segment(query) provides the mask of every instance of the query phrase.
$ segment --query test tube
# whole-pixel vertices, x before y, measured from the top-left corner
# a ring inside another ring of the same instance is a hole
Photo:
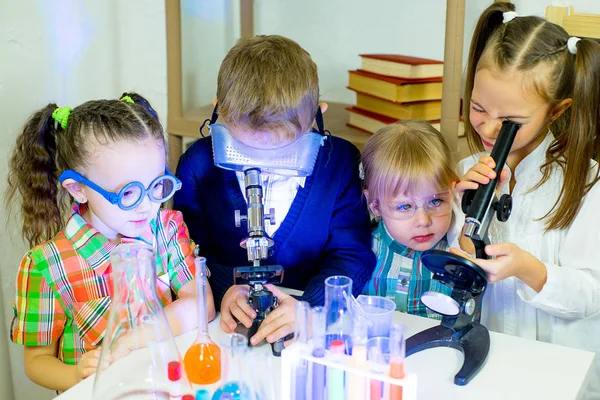
[[[351,363],[354,368],[362,368],[366,365],[367,359],[367,346],[369,321],[363,316],[359,314],[354,316],[353,333],[353,339],[352,359]],[[348,394],[347,398],[351,400],[364,400],[366,395],[366,379],[357,374],[353,375],[348,386]]]
[[[195,396],[195,400],[210,400],[210,394],[208,390],[204,389],[198,389],[196,392]]]
[[[401,379],[405,377],[404,367],[405,351],[406,338],[405,335],[405,326],[398,324],[393,324],[390,333],[390,370],[389,374],[391,378]],[[390,400],[402,400],[402,386],[391,385],[390,390]]]
[[[304,301],[298,301],[295,306],[296,319],[295,322],[295,331],[294,336],[298,345],[306,346],[308,342],[308,321],[310,306],[308,302]],[[301,359],[295,369],[295,376],[293,394],[294,395],[293,400],[306,400],[308,365],[305,360]]]
[[[327,370],[327,384],[328,400],[344,400],[344,371],[337,367],[333,367],[329,366]],[[346,353],[346,343],[342,340],[334,340],[329,343],[330,350],[329,348],[333,360],[338,361]]]
[[[313,345],[312,356],[316,358],[323,358],[325,355],[325,325],[326,317],[324,308],[320,306],[312,308],[312,341]],[[325,365],[318,363],[313,363],[312,368],[312,393],[311,400],[323,400],[325,397]]]

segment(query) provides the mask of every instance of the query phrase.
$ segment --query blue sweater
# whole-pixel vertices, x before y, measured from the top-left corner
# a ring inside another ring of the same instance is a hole
[[[307,178],[304,187],[300,187],[287,215],[273,236],[274,243],[271,256],[260,265],[281,265],[285,269],[282,286],[305,291],[301,299],[309,302],[313,306],[324,304],[324,281],[328,276],[343,275],[353,279],[353,294],[359,295],[374,270],[375,258],[370,247],[369,216],[362,192],[358,171],[360,155],[357,149],[346,140],[330,136],[320,150],[312,175]],[[225,291],[233,284],[233,267],[250,265],[246,250],[240,247],[240,241],[248,235],[246,225],[236,228],[234,220],[234,210],[240,210],[244,215],[247,206],[235,172],[215,167],[213,163],[211,137],[197,140],[180,158],[176,174],[182,182],[182,189],[174,196],[174,207],[182,212],[192,238],[200,247],[200,254],[207,258],[207,264],[211,272],[210,283],[218,310]]]

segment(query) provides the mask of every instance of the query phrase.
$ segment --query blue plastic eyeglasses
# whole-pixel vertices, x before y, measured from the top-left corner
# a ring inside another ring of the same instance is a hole
[[[165,170],[165,175],[157,177],[146,189],[140,181],[131,182],[127,184],[116,193],[105,190],[76,171],[70,170],[66,170],[58,177],[61,184],[67,179],[72,179],[87,186],[100,194],[113,205],[118,205],[121,209],[126,211],[134,209],[140,205],[146,195],[155,203],[163,203],[170,199],[176,191],[180,189],[182,185],[181,181],[174,176],[167,170]]]

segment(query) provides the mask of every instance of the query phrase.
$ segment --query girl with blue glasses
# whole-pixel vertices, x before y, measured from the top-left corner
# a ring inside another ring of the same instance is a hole
[[[25,371],[33,383],[62,392],[96,371],[113,291],[109,255],[118,244],[124,242],[140,242],[153,247],[156,255],[157,291],[174,334],[178,335],[196,326],[195,314],[188,311],[195,308],[194,246],[180,212],[160,208],[182,185],[166,168],[166,146],[164,133],[155,112],[145,99],[134,93],[117,100],[90,101],[72,109],[51,104],[38,111],[29,119],[17,140],[10,164],[7,204],[20,200],[22,220],[22,234],[33,248],[24,256],[18,271],[11,337],[13,342],[24,345]],[[212,292],[208,290],[209,319],[215,316]],[[126,353],[129,348],[122,339],[116,353]],[[73,199],[69,210],[67,196]]]

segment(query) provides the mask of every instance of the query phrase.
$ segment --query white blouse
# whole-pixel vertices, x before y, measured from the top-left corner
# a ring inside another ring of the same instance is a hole
[[[575,219],[568,229],[545,231],[545,221],[540,219],[551,209],[559,195],[563,180],[563,171],[555,165],[548,180],[538,188],[533,189],[542,177],[540,167],[545,159],[545,153],[554,138],[550,132],[543,142],[517,166],[514,172],[516,183],[511,194],[513,201],[512,214],[507,222],[502,223],[494,219],[488,232],[492,243],[512,242],[532,254],[544,263],[547,269],[547,281],[540,292],[536,292],[517,278],[512,277],[488,286],[483,301],[481,322],[491,330],[530,339],[538,340],[597,352],[594,370],[589,375],[596,378],[589,388],[600,399],[600,351],[600,228],[600,184],[596,184],[587,194]],[[479,160],[481,153],[461,160],[456,168],[460,177]],[[510,191],[507,184],[498,190],[500,195]],[[592,167],[597,169],[597,164],[592,161]]]

